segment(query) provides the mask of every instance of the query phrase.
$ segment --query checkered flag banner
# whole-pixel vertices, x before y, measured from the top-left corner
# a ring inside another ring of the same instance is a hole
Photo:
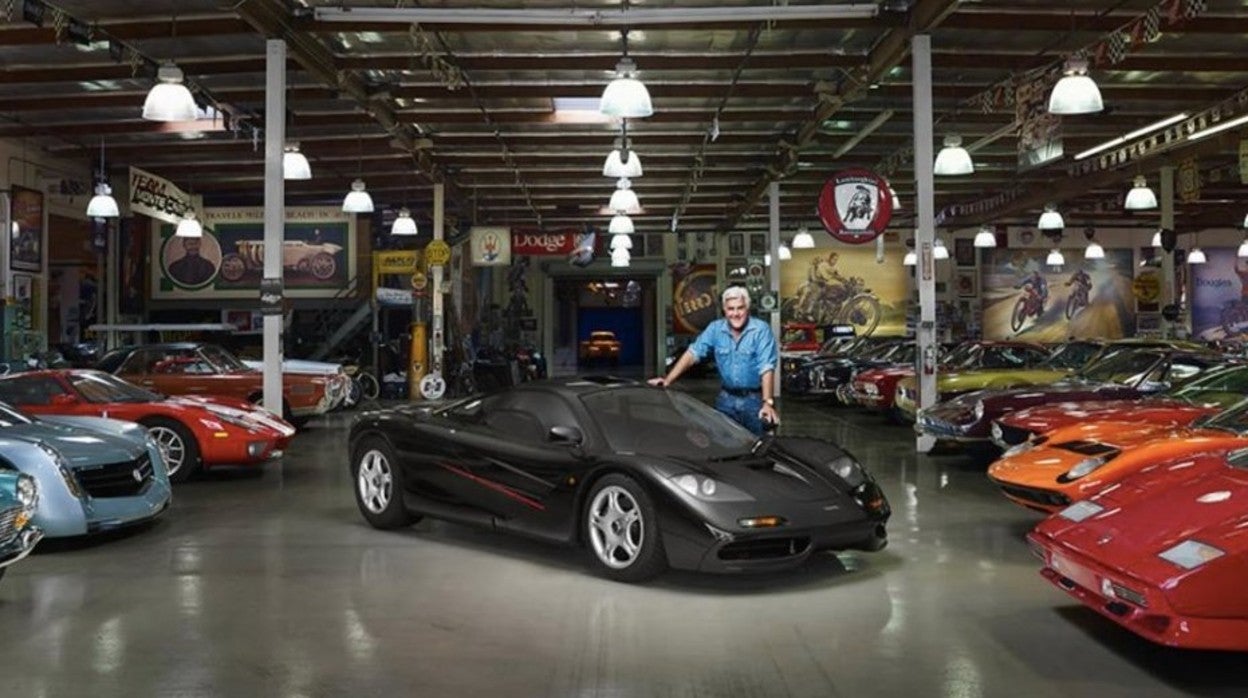
[[[1110,64],[1116,64],[1122,61],[1125,57],[1128,49],[1129,43],[1127,36],[1123,32],[1117,31],[1108,38],[1108,52],[1107,59]]]
[[[1207,9],[1207,0],[1186,0],[1185,4],[1184,13],[1185,18],[1193,18]]]

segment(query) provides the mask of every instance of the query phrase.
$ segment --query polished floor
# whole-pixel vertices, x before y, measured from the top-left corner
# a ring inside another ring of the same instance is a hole
[[[57,696],[547,696],[560,697],[949,696],[1248,696],[1248,672],[1240,655],[1169,650],[1146,643],[1075,604],[1042,580],[1022,538],[1037,517],[1002,500],[984,479],[983,466],[960,454],[915,456],[908,430],[853,411],[784,399],[782,432],[819,434],[841,442],[868,463],[892,501],[891,543],[885,551],[824,556],[794,573],[734,578],[672,573],[641,587],[614,583],[589,574],[580,553],[427,520],[407,531],[387,533],[369,529],[356,510],[347,473],[345,436],[351,413],[316,421],[283,458],[257,473],[223,472],[177,487],[173,510],[155,526],[105,538],[48,545],[0,581],[0,695],[45,698]]]

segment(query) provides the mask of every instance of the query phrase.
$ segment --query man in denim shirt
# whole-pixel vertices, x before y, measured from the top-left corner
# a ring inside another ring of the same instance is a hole
[[[722,385],[715,402],[716,409],[732,418],[756,434],[761,435],[764,429],[763,421],[778,425],[779,421],[773,397],[778,349],[769,325],[760,319],[749,317],[750,295],[743,286],[730,286],[721,293],[724,318],[711,322],[673,366],[665,376],[651,379],[649,385],[666,386],[674,382],[689,368],[713,350]]]

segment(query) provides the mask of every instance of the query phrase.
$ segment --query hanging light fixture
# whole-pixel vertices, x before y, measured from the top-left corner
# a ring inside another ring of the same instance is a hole
[[[1066,61],[1062,77],[1055,86],[1050,96],[1048,107],[1050,114],[1069,115],[1095,113],[1103,110],[1103,103],[1100,91],[1095,82],[1088,74],[1088,62],[1084,57],[1072,56]]]
[[[104,218],[114,218],[120,216],[118,204],[112,194],[111,186],[107,182],[107,176],[105,167],[104,142],[101,138],[100,166],[97,183],[94,188],[95,194],[88,204],[86,212],[87,217]]]
[[[1238,248],[1237,253],[1237,257],[1244,258],[1248,258],[1248,237],[1247,235]]]
[[[945,137],[943,143],[944,147],[939,151],[934,164],[933,173],[937,175],[955,176],[973,174],[974,170],[973,162],[969,153],[962,145],[961,135],[951,134]]]
[[[611,251],[611,267],[628,267],[631,259],[631,256],[628,250],[623,248],[619,248]]]
[[[1151,241],[1151,246],[1155,248],[1162,248],[1161,230],[1159,228],[1154,234]]]
[[[623,56],[616,66],[617,77],[610,82],[605,89],[600,100],[599,111],[605,115],[623,118],[639,118],[652,116],[653,109],[649,93],[644,84],[635,77],[637,66],[628,55],[628,30],[622,30]]]
[[[175,236],[189,238],[200,238],[203,236],[202,225],[197,219],[194,209],[187,211],[184,216],[179,222],[175,231]]]
[[[1050,252],[1046,258],[1046,264],[1055,267],[1060,267],[1064,265],[1064,256],[1060,250],[1061,249],[1055,247]]]
[[[905,254],[902,260],[903,266],[916,266],[917,262],[917,253],[913,250],[908,250]]]
[[[1064,229],[1065,225],[1063,218],[1054,203],[1046,204],[1044,211],[1039,218],[1037,226],[1041,231],[1052,230],[1059,230]]]
[[[979,230],[974,239],[973,246],[977,248],[996,248],[997,242],[995,232],[992,227],[985,225]]]
[[[1248,214],[1246,214],[1244,221],[1242,225],[1245,229],[1248,229]]]
[[[171,61],[165,61],[159,68],[157,73],[158,83],[152,87],[146,97],[142,112],[142,119],[165,122],[192,121],[197,120],[198,112],[193,96],[184,83],[184,72]]]
[[[370,194],[366,190],[365,182],[361,179],[357,178],[353,182],[351,186],[351,191],[345,196],[342,207],[343,211],[349,213],[370,213],[374,211],[374,204]]]
[[[607,231],[611,234],[632,234],[635,230],[633,223],[630,217],[624,214],[616,214],[611,220]]]
[[[950,256],[949,252],[942,239],[936,237],[933,244],[933,258],[936,260],[947,260]]]
[[[810,249],[816,247],[812,236],[805,227],[801,227],[798,232],[794,237],[792,244],[792,249]]]
[[[602,172],[603,176],[617,178],[634,178],[643,176],[643,171],[639,156],[631,147],[631,141],[627,135],[627,119],[622,119],[621,136],[615,140],[615,148],[608,156],[604,164]]]
[[[620,178],[617,183],[617,189],[613,194],[608,205],[608,209],[621,213],[639,213],[641,209],[639,201],[636,194],[631,188],[631,182],[626,178]]]
[[[1201,247],[1194,247],[1187,256],[1187,262],[1192,265],[1204,264],[1207,263],[1207,258]]]
[[[283,156],[283,180],[306,180],[311,179],[310,165],[306,157],[300,151],[299,142],[290,141],[285,144]]]
[[[1152,189],[1148,187],[1146,179],[1143,175],[1137,175],[1133,181],[1133,187],[1128,193],[1125,199],[1124,206],[1125,210],[1146,210],[1158,208],[1158,204],[1156,196]]]
[[[613,234],[610,243],[610,250],[613,251],[620,249],[630,250],[634,247],[631,238],[628,234]]]
[[[889,183],[888,187],[894,213],[903,209],[902,203],[891,183]]]
[[[792,253],[790,248],[787,244],[781,243],[778,249],[778,256],[781,261],[787,261],[792,259]]]
[[[1089,242],[1085,249],[1084,258],[1087,259],[1102,259],[1106,256],[1102,245],[1101,245],[1094,240]]]
[[[411,215],[410,210],[406,207],[402,207],[392,224],[390,234],[394,236],[413,236],[418,235],[418,227]]]

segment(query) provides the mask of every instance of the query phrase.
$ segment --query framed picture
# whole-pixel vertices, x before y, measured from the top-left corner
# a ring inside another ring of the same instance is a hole
[[[43,266],[43,250],[42,246],[44,213],[42,192],[15,185],[12,189],[10,208],[10,218],[13,231],[10,243],[10,265],[11,269],[40,272]]]
[[[960,271],[955,273],[954,280],[957,296],[962,297],[973,297],[977,295],[977,280],[974,272]]]
[[[974,267],[976,263],[975,249],[973,245],[973,240],[968,238],[956,238],[954,241],[954,255],[956,265],[960,267]]]
[[[14,328],[20,330],[34,330],[35,306],[33,276],[23,273],[16,273],[12,275],[13,287],[13,293],[16,306],[14,321]]]
[[[744,240],[743,234],[739,233],[730,233],[728,236],[728,255],[736,257],[740,257],[745,255]]]
[[[767,246],[766,235],[761,233],[751,234],[749,239],[750,243],[750,249],[749,254],[753,256],[760,256],[764,255],[769,251]]]

